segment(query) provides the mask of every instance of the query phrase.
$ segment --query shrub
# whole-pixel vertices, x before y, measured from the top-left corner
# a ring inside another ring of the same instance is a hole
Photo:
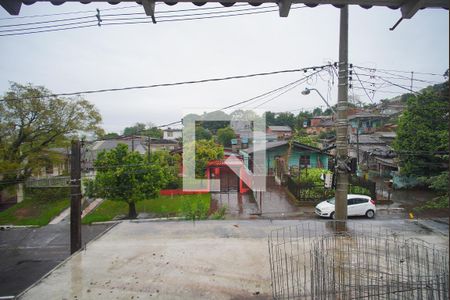
[[[202,202],[184,201],[182,207],[182,216],[187,220],[203,220],[207,218],[208,216],[208,212],[209,208],[206,204]]]
[[[226,209],[227,211],[227,206],[222,206],[214,213],[210,216],[211,219],[216,220],[221,220],[225,219]]]

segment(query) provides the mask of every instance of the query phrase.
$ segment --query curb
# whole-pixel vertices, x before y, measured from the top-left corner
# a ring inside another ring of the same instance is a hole
[[[0,230],[4,230],[18,228],[38,228],[42,226],[37,225],[11,225],[13,224],[9,225],[9,224],[7,225],[0,225]]]

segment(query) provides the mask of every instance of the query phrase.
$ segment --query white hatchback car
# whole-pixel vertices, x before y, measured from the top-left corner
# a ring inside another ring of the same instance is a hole
[[[355,194],[348,194],[347,198],[348,204],[348,216],[366,216],[369,218],[374,218],[376,211],[375,201],[368,196]],[[322,217],[327,217],[334,218],[335,212],[335,198],[332,198],[325,201],[319,203],[315,208],[315,213]]]

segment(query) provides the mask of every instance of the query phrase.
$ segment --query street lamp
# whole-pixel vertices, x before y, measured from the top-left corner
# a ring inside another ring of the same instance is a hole
[[[334,114],[336,113],[334,109],[330,106],[328,102],[317,89],[313,88],[309,88],[305,87],[305,89],[300,93],[303,95],[309,95],[312,90],[317,92],[319,96],[320,96],[327,106],[333,113]]]

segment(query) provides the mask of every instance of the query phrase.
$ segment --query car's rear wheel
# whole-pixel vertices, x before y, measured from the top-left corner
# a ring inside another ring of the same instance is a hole
[[[372,210],[368,210],[365,215],[367,216],[365,217],[372,219],[370,218],[374,218],[375,214],[376,213]]]
[[[332,219],[335,219],[335,212],[332,212],[330,215],[331,220]]]

